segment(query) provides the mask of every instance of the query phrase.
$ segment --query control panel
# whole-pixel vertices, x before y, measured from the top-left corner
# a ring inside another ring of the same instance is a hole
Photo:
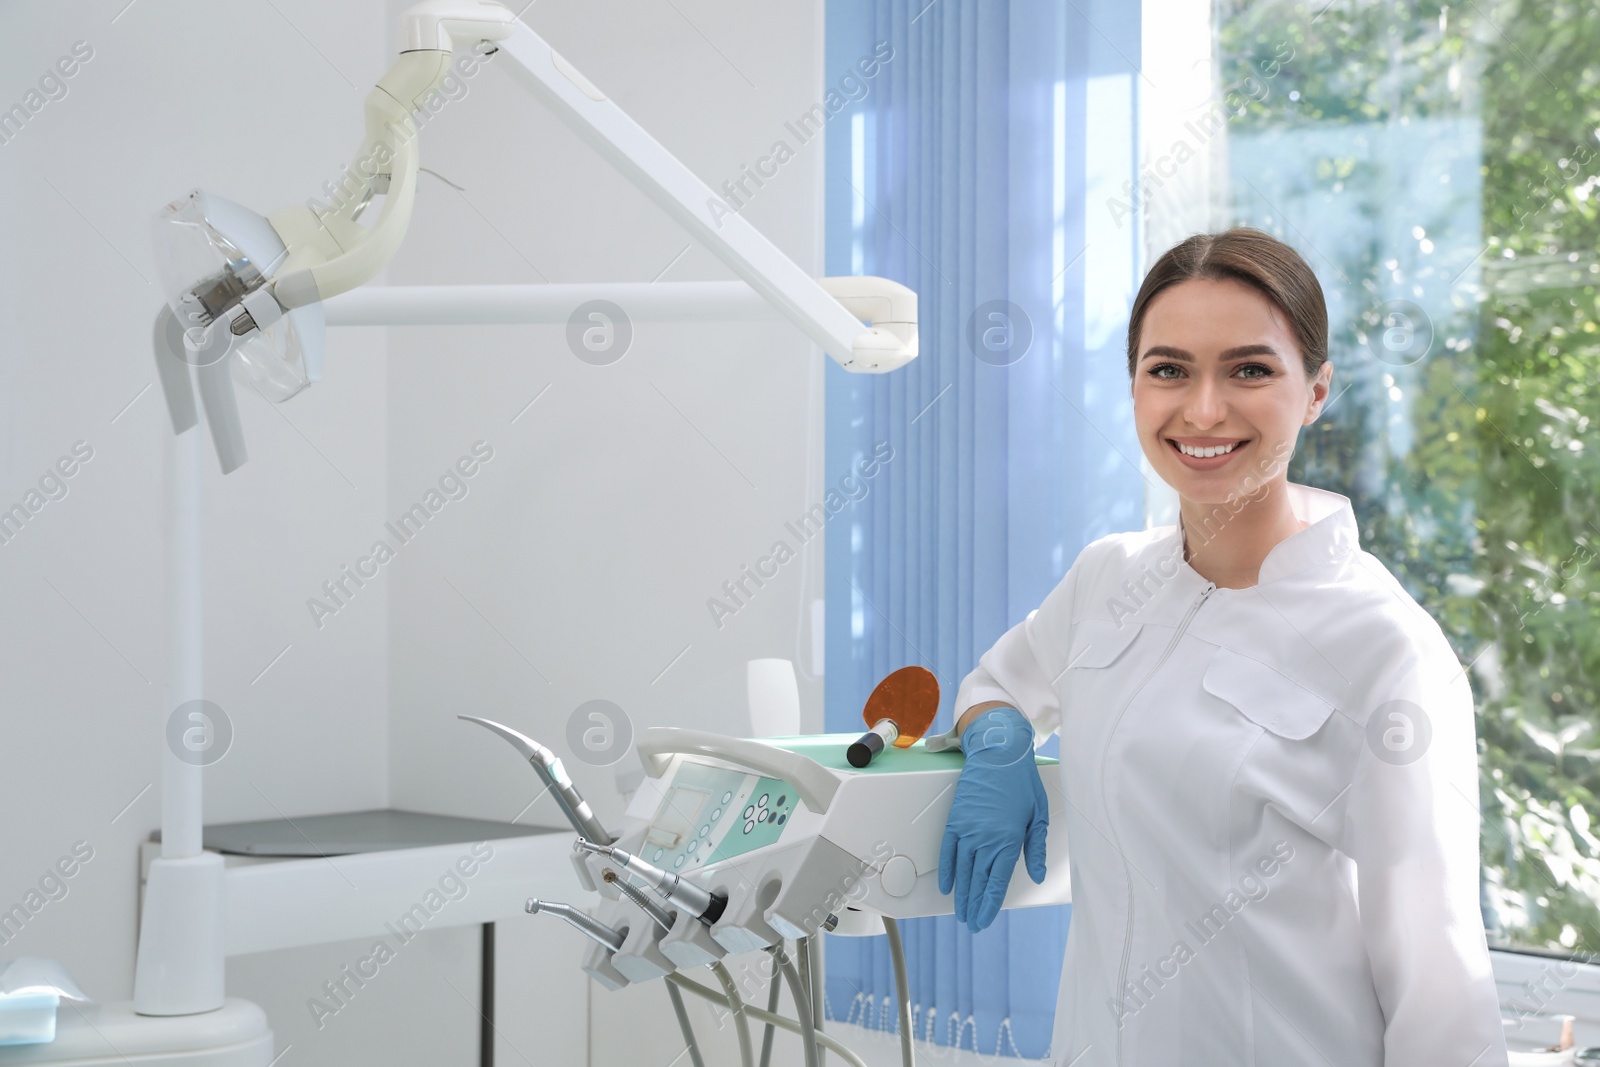
[[[784,781],[751,773],[684,761],[645,833],[640,855],[654,865],[680,873],[747,853],[778,841],[795,809],[796,791]]]

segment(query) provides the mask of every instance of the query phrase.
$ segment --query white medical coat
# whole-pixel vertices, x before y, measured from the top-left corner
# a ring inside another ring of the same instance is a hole
[[[1004,700],[1030,717],[1040,738],[1060,732],[1059,783],[1046,774],[1052,819],[1067,819],[1069,861],[1073,901],[1052,1050],[1057,1064],[1397,1067],[1504,1067],[1507,1056],[1479,906],[1478,783],[1473,701],[1468,678],[1438,626],[1374,557],[1360,549],[1351,503],[1342,495],[1289,483],[1291,506],[1309,526],[1273,547],[1250,589],[1217,588],[1185,563],[1177,526],[1107,536],[1088,545],[1044,603],[999,639],[962,683],[955,707]],[[1210,528],[1229,521],[1221,505]]]

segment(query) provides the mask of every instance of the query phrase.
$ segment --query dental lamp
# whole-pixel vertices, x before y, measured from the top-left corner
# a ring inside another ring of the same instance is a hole
[[[195,366],[201,399],[222,469],[228,474],[248,459],[235,395],[227,382],[229,371],[273,402],[283,402],[322,378],[326,301],[369,282],[393,257],[404,237],[413,209],[419,165],[413,112],[421,108],[450,70],[453,39],[490,42],[512,60],[512,76],[714,253],[755,292],[851,372],[882,373],[900,367],[917,355],[916,295],[904,286],[878,277],[811,278],[553,49],[497,2],[463,0],[426,0],[403,16],[404,52],[365,99],[366,132],[339,197],[324,210],[309,202],[281,209],[265,217],[198,189],[166,206],[154,221],[158,264],[167,300],[155,330],[158,369],[179,434],[196,422],[186,367]],[[432,319],[409,314],[407,321],[484,321],[451,308],[448,299]],[[501,298],[539,302],[529,290],[572,287],[496,287]],[[359,219],[380,195],[384,205],[370,228]],[[387,307],[414,302],[417,292],[395,292]],[[483,287],[471,287],[481,309]]]
[[[170,657],[166,709],[202,698],[200,447],[194,429],[203,410],[222,472],[231,473],[248,459],[235,388],[236,381],[281,404],[323,377],[326,325],[561,321],[576,303],[615,291],[637,296],[638,317],[681,318],[686,297],[718,316],[750,318],[757,302],[789,320],[849,372],[884,373],[910,362],[918,354],[916,293],[881,277],[814,278],[794,263],[544,41],[502,5],[484,0],[425,0],[402,15],[400,56],[365,99],[365,134],[346,176],[359,187],[332,205],[292,205],[265,216],[198,189],[166,205],[154,221],[156,256],[166,302],[154,322],[153,349],[173,428],[169,485]],[[389,262],[404,240],[416,196],[419,156],[414,114],[444,81],[456,47],[482,42],[509,58],[512,76],[727,265],[741,281],[642,286],[449,286],[358,290]],[[201,765],[163,754],[161,856],[151,863],[142,908],[132,1010],[143,1016],[196,1016],[222,1007],[228,884],[238,880],[201,846]],[[375,219],[362,219],[379,197],[383,203]]]

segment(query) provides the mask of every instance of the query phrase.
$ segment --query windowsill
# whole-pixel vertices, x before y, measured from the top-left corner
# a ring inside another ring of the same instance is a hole
[[[1575,1017],[1574,1037],[1577,1047],[1600,1046],[1600,965],[1526,953],[1492,950],[1491,957],[1503,1013],[1510,1016],[1532,1013],[1547,1014],[1569,1014]]]

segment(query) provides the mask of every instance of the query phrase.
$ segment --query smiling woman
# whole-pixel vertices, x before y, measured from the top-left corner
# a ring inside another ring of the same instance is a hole
[[[1180,497],[1178,524],[1104,536],[1086,546],[1053,591],[986,651],[958,689],[956,734],[967,757],[945,825],[940,883],[974,933],[991,922],[1021,856],[1036,881],[1063,858],[1034,845],[1053,813],[1027,801],[1040,790],[1033,764],[990,756],[996,735],[1024,753],[1035,736],[1060,734],[1059,787],[1071,847],[1073,908],[1052,1043],[1058,1061],[1150,1065],[1180,1062],[1306,1064],[1508,1063],[1476,886],[1475,736],[1471,687],[1444,634],[1377,558],[1362,550],[1349,498],[1288,480],[1287,462],[1302,430],[1323,412],[1331,379],[1324,298],[1314,273],[1292,248],[1256,230],[1190,237],[1157,260],[1132,304],[1127,353],[1135,428],[1146,458]],[[1280,848],[1295,860],[1249,908],[1235,891],[1258,859]]]

